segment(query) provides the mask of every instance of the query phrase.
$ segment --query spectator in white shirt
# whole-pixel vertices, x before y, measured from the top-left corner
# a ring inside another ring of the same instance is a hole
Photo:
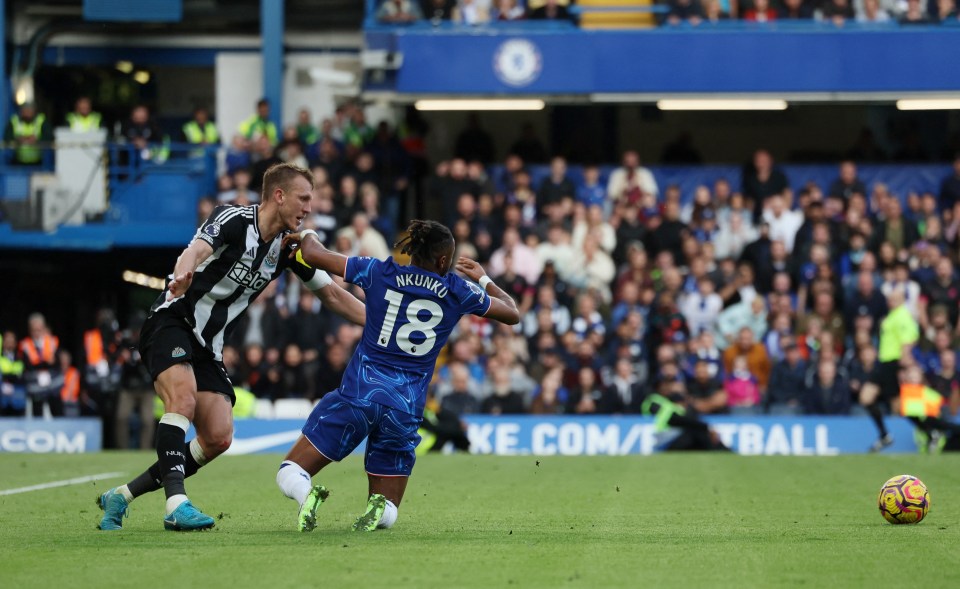
[[[607,191],[608,198],[615,202],[624,202],[628,204],[636,204],[640,202],[644,193],[657,197],[659,193],[656,181],[652,174],[647,168],[640,166],[640,161],[638,153],[632,150],[624,153],[622,162],[623,166],[614,170],[611,174],[608,182]]]
[[[746,245],[756,240],[759,236],[758,232],[752,226],[745,222],[742,213],[734,212],[729,215],[727,223],[721,224],[719,231],[714,239],[715,255],[717,259],[732,258],[738,259]]]
[[[566,281],[574,269],[575,250],[571,244],[571,235],[560,225],[551,225],[547,233],[547,241],[540,243],[535,250],[542,265],[546,265],[548,261],[553,263],[560,278]]]
[[[586,235],[592,234],[598,237],[600,246],[606,253],[612,253],[616,247],[617,239],[615,229],[608,223],[604,221],[603,210],[601,206],[597,205],[592,205],[586,209],[586,215],[579,221],[575,224],[572,235],[572,245],[575,250],[581,249]]]
[[[340,230],[337,234],[338,238],[344,237],[350,240],[351,244],[352,255],[369,256],[380,260],[384,260],[391,255],[389,247],[383,235],[370,226],[369,217],[364,213],[355,213],[351,225]]]
[[[784,242],[788,254],[793,251],[796,235],[803,222],[803,215],[798,212],[787,210],[783,196],[778,193],[767,198],[766,206],[763,212],[763,220],[769,224],[769,236],[771,240],[779,240]]]
[[[574,266],[575,270],[571,278],[571,283],[575,286],[582,288],[593,288],[603,297],[604,302],[609,302],[611,298],[610,284],[616,274],[616,268],[610,256],[600,248],[598,238],[592,234],[588,234],[584,240],[582,248],[575,256]]]
[[[715,284],[706,276],[701,276],[697,282],[697,291],[684,296],[681,300],[679,310],[684,316],[691,334],[695,335],[705,331],[712,331],[715,326],[716,320],[723,307],[723,300],[715,291]]]

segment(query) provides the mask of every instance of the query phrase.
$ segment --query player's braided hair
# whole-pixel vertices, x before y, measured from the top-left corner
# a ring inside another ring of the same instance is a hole
[[[412,259],[419,261],[433,261],[440,255],[446,252],[455,241],[449,228],[435,221],[425,220],[412,220],[407,229],[407,235],[396,243],[394,247],[399,248],[401,253],[410,255]]]

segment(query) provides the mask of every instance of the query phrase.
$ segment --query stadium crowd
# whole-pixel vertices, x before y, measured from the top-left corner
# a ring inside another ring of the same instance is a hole
[[[421,194],[417,202],[452,228],[461,254],[480,260],[496,283],[514,296],[524,318],[516,329],[475,318],[464,319],[442,356],[431,392],[435,405],[456,414],[612,414],[641,412],[641,401],[654,391],[680,401],[699,414],[848,414],[857,410],[862,388],[891,357],[922,368],[930,385],[948,399],[951,414],[960,409],[960,380],[955,343],[960,332],[960,281],[955,265],[960,246],[960,156],[938,194],[891,194],[883,184],[863,185],[854,160],[840,162],[836,180],[829,186],[808,185],[796,193],[767,150],[757,150],[740,179],[721,178],[684,196],[677,186],[660,186],[633,150],[623,154],[621,165],[605,177],[592,165],[573,175],[563,157],[551,157],[547,176],[534,185],[529,162],[549,157],[537,137],[525,131],[500,165],[492,166],[492,141],[474,123],[462,132],[452,158],[437,162],[418,192],[416,179],[426,160],[417,124],[369,126],[360,107],[349,103],[315,126],[305,109],[298,124],[279,132],[266,120],[269,106],[263,102],[226,148],[227,172],[219,179],[219,195],[200,203],[204,219],[216,203],[256,204],[263,170],[283,160],[312,168],[316,181],[311,216],[304,221],[331,248],[348,255],[390,256],[406,194]],[[54,414],[100,413],[116,419],[119,447],[129,447],[128,416],[139,405],[141,424],[151,422],[152,394],[135,349],[139,317],[121,330],[112,311],[104,309],[84,337],[75,361],[38,314],[30,317],[27,334],[3,333],[3,413],[24,413],[24,403],[13,403],[15,390],[54,391],[46,398]],[[325,310],[295,279],[273,282],[240,321],[223,353],[230,380],[262,399],[318,398],[337,386],[362,330]],[[890,352],[881,324],[894,315],[919,329],[918,344]]]
[[[907,25],[928,24],[960,25],[955,0],[658,0],[661,10],[657,12],[659,24],[667,26],[713,24],[729,20],[740,20],[759,23],[781,21],[816,20],[842,26],[847,23],[879,24],[898,23]],[[435,24],[445,21],[475,26],[494,22],[528,20],[569,20],[575,16],[569,8],[577,3],[572,0],[382,0],[377,6],[375,18],[381,24],[408,24],[420,21],[429,21]]]

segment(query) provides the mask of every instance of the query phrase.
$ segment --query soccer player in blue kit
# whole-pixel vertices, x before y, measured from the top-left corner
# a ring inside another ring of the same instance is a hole
[[[346,458],[366,437],[365,468],[368,474],[369,494],[366,512],[355,521],[353,530],[366,531],[390,527],[397,521],[398,509],[414,464],[427,388],[433,376],[437,357],[462,315],[475,314],[513,325],[521,320],[514,300],[493,283],[476,261],[460,257],[455,268],[476,283],[470,282],[451,272],[456,241],[448,228],[438,222],[415,220],[408,226],[408,236],[395,245],[411,257],[412,265],[400,265],[391,258],[384,261],[365,257],[347,257],[327,250],[311,230],[287,236],[286,242],[300,242],[295,254],[305,264],[342,276],[365,291],[367,319],[362,338],[345,372],[339,389],[325,395],[310,415],[297,441],[280,466],[276,482],[284,494],[299,503],[298,528],[308,532],[316,527],[316,510],[330,494],[322,485],[313,485],[312,477],[329,464]]]

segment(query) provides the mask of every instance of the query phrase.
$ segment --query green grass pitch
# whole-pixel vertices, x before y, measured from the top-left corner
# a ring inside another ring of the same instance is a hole
[[[333,493],[321,510],[318,529],[309,535],[295,532],[296,505],[281,495],[273,482],[280,456],[223,457],[210,465],[186,485],[193,501],[218,519],[216,530],[200,533],[175,533],[162,530],[162,492],[136,500],[121,532],[97,532],[100,513],[93,501],[98,492],[123,481],[115,479],[0,497],[0,586],[19,589],[38,587],[200,587],[211,589],[306,587],[519,587],[872,587],[904,585],[924,589],[960,586],[960,456],[747,457],[695,454],[642,457],[545,457],[429,456],[419,461],[394,529],[370,534],[351,533],[349,526],[365,505],[366,479],[358,458],[329,468],[318,477]],[[114,471],[139,472],[151,458],[149,453],[73,455],[0,455],[0,490]],[[875,504],[880,485],[889,477],[904,473],[918,475],[930,489],[933,509],[918,526],[894,526],[884,522]]]

